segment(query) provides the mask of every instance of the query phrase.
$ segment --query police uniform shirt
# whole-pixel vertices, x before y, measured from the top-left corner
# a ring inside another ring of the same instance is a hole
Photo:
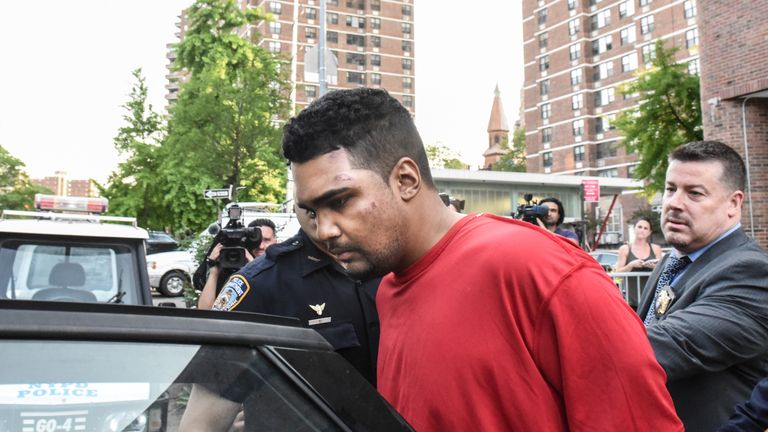
[[[303,324],[318,331],[325,339],[371,383],[375,383],[379,328],[378,316],[375,307],[375,298],[380,279],[376,279],[362,283],[348,278],[338,264],[315,246],[303,232],[299,231],[297,235],[281,243],[268,247],[265,256],[257,258],[230,277],[214,303],[213,309],[218,310],[272,314],[299,318]]]

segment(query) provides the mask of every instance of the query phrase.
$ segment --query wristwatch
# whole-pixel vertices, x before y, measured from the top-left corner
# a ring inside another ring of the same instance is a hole
[[[218,261],[212,259],[208,257],[206,259],[206,264],[210,267],[216,266],[218,265]]]

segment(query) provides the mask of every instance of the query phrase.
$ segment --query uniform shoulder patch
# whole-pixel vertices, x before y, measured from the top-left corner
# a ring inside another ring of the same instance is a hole
[[[213,310],[226,311],[231,311],[240,303],[250,290],[250,286],[247,280],[242,275],[236,274],[231,276],[220,292],[212,307]]]

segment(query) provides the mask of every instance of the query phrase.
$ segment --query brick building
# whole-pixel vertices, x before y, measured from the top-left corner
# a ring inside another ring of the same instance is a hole
[[[328,89],[364,87],[385,88],[414,114],[415,110],[415,51],[413,15],[413,0],[326,0],[326,47],[331,50],[337,63],[338,75],[328,83]],[[305,55],[310,48],[317,45],[320,32],[320,0],[298,0],[298,10],[294,11],[294,1],[243,0],[243,7],[261,7],[273,16],[275,20],[256,23],[253,29],[262,36],[255,43],[273,52],[283,54],[291,63],[295,88],[293,98],[297,111],[319,96],[319,85],[316,78],[317,74],[305,76]],[[172,101],[178,89],[178,82],[184,79],[177,74],[170,73],[167,98]],[[180,17],[178,37],[182,38],[187,24],[183,12]],[[175,55],[171,44],[168,59],[173,60]]]
[[[57,171],[54,176],[50,176],[38,179],[31,179],[31,183],[47,188],[56,195],[69,196],[91,197],[98,196],[98,192],[90,180],[84,179],[69,179],[65,171]]]
[[[636,106],[638,98],[621,96],[621,85],[635,79],[635,74],[648,66],[653,59],[655,41],[662,40],[667,47],[678,46],[677,60],[688,64],[690,72],[699,73],[697,13],[695,0],[523,0],[523,28],[525,75],[523,94],[524,123],[526,130],[527,166],[529,172],[606,177],[631,177],[637,161],[635,154],[627,154],[621,144],[621,135],[611,124],[621,110]],[[623,196],[615,210],[625,206],[623,213],[627,220],[643,201]],[[605,200],[599,206],[606,210],[611,201]]]
[[[719,140],[733,147],[748,161],[749,185],[745,202],[742,221],[745,230],[759,241],[763,247],[768,247],[768,155],[768,22],[768,2],[741,0],[699,0],[699,16],[701,44],[701,88],[703,123],[705,139]]]

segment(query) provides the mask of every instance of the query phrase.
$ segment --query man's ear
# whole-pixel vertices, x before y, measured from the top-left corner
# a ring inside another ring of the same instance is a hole
[[[409,201],[415,197],[422,187],[421,175],[417,164],[410,157],[402,157],[396,164],[391,172],[390,183],[393,187],[395,192],[405,201]]]
[[[744,198],[744,194],[741,190],[737,190],[732,193],[729,198],[728,215],[730,217],[735,217],[741,209],[743,202]]]

